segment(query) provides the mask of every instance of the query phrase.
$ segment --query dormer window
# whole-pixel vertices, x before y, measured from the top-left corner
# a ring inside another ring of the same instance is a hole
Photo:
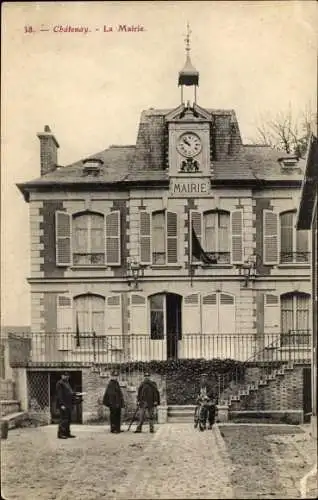
[[[84,168],[83,169],[83,175],[85,176],[89,175],[96,176],[100,175],[101,167],[103,165],[103,161],[101,159],[97,158],[96,159],[92,158],[91,159],[87,159],[83,161]]]
[[[283,168],[298,168],[298,158],[297,156],[294,156],[290,157],[285,157],[279,158],[279,162]]]

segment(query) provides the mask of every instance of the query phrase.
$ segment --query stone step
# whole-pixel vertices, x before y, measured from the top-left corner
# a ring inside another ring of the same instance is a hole
[[[194,421],[194,415],[190,416],[191,415],[187,415],[183,416],[168,416],[168,423],[193,423]]]
[[[11,414],[16,413],[20,411],[20,402],[16,400],[1,400],[0,403],[0,411],[1,417],[4,416]]]
[[[1,417],[1,422],[7,422],[8,424],[9,429],[15,428],[22,421],[28,418],[28,413],[25,411],[17,411],[19,412],[11,413]]]
[[[168,410],[194,410],[196,406],[197,405],[168,405]]]

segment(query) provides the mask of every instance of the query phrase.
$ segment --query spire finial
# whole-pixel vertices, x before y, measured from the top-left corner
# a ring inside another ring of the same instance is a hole
[[[186,48],[185,49],[188,56],[190,51],[191,50],[190,45],[190,36],[192,32],[190,29],[190,26],[188,21],[187,23],[187,32],[185,36],[186,36],[185,40],[186,44]]]

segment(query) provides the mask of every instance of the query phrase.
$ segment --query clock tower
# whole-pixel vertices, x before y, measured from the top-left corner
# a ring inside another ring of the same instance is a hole
[[[168,127],[169,147],[168,145],[169,171],[171,182],[171,187],[170,191],[172,196],[191,196],[206,195],[210,192],[211,150],[211,136],[212,118],[210,113],[197,105],[196,101],[197,97],[197,90],[199,79],[199,73],[193,66],[190,59],[190,30],[188,24],[188,30],[186,39],[186,62],[183,70],[179,72],[178,85],[181,86],[181,105],[166,116],[166,120]],[[193,93],[194,100],[192,106],[188,100],[186,104],[183,102],[184,92],[184,87],[188,87]]]

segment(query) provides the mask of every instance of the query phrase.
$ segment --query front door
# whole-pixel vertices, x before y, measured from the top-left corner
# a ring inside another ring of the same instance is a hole
[[[181,314],[181,307],[182,297],[179,295],[170,293],[166,293],[166,321],[167,355],[167,359],[178,359],[178,341],[181,340],[182,334],[181,327],[182,323]]]

